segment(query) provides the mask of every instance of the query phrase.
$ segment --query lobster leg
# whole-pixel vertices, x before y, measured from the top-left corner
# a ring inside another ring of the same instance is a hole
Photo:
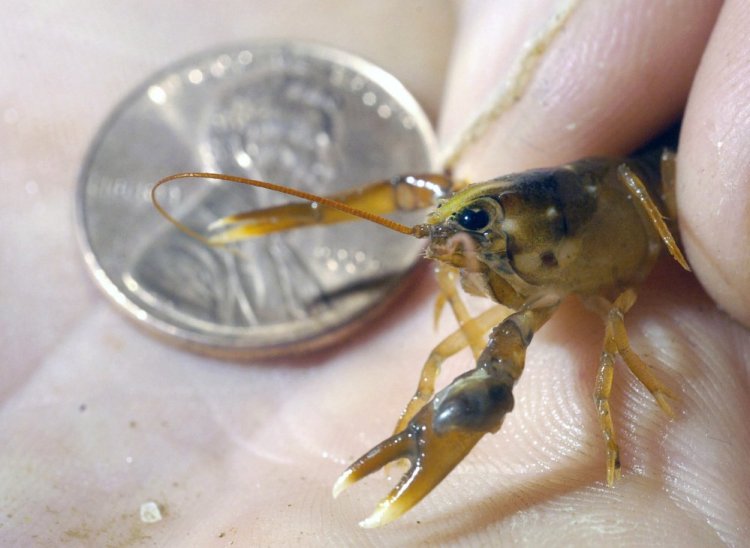
[[[605,318],[605,341],[596,378],[594,400],[607,449],[607,482],[611,487],[620,475],[619,448],[616,441],[609,402],[614,372],[614,363],[616,356],[620,355],[630,370],[651,393],[662,410],[670,417],[675,416],[666,398],[676,398],[652,373],[649,368],[638,355],[631,349],[624,323],[624,316],[636,302],[636,292],[632,289],[627,289],[611,305],[601,298],[596,306]],[[608,308],[605,313],[604,307]]]
[[[248,238],[263,236],[271,233],[314,225],[325,225],[351,221],[357,219],[351,215],[313,202],[311,203],[295,203],[238,213],[217,220],[208,227],[210,234],[208,238],[209,243],[222,245]],[[333,201],[375,214],[383,214],[398,211],[411,211],[431,207],[437,197],[441,196],[450,189],[450,181],[442,175],[431,174],[427,175],[402,176],[369,184],[327,197]]]
[[[657,232],[671,255],[685,270],[690,271],[690,268],[677,243],[674,237],[671,233],[663,218],[661,213],[651,197],[644,183],[640,177],[624,163],[618,166],[617,171],[619,179],[628,189],[636,204],[640,205],[646,214],[648,219],[653,227]],[[669,173],[670,166],[663,164],[664,172]],[[668,158],[662,161],[669,162]]]
[[[662,182],[662,197],[667,213],[672,219],[676,219],[677,215],[676,192],[676,153],[665,149],[662,153],[660,165],[660,174]]]
[[[617,299],[608,316],[608,323],[611,327],[613,339],[616,345],[618,353],[631,371],[653,396],[663,411],[670,417],[675,416],[666,398],[676,399],[675,395],[654,376],[650,369],[643,361],[630,347],[628,338],[624,323],[624,314],[634,305],[636,298],[635,290],[629,289],[621,294]]]
[[[440,367],[445,360],[468,346],[465,328],[478,332],[480,337],[494,325],[496,325],[507,316],[507,308],[497,304],[475,318],[467,320],[462,326],[444,339],[432,350],[422,369],[417,389],[404,410],[393,432],[398,433],[404,429],[415,415],[429,400],[434,395],[436,378],[439,373]]]
[[[333,486],[334,497],[356,482],[392,461],[404,458],[410,460],[410,467],[386,498],[381,501],[372,515],[359,524],[364,527],[377,527],[398,518],[421,500],[464,458],[485,433],[495,433],[501,426],[506,413],[513,408],[512,388],[523,371],[526,350],[535,332],[545,323],[556,308],[557,304],[545,308],[521,310],[513,314],[492,330],[489,342],[477,361],[476,368],[459,376],[448,386],[436,394],[430,402],[422,407],[409,422],[405,429],[380,443],[346,469]]]
[[[440,291],[435,308],[435,316],[434,320],[436,325],[443,305],[448,302],[463,333],[475,359],[479,357],[484,345],[484,333],[497,323],[482,327],[475,322],[471,322],[471,317],[457,290],[459,273],[457,269],[443,263],[438,263],[435,269]]]
[[[594,401],[600,425],[605,441],[607,458],[606,462],[607,474],[607,484],[611,486],[621,475],[621,465],[618,445],[616,439],[610,405],[610,397],[614,375],[614,364],[617,353],[617,349],[612,332],[611,324],[607,322],[605,329],[604,347],[601,354],[595,382]]]

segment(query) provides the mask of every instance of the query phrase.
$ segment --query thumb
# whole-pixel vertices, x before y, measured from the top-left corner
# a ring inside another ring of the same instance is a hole
[[[678,203],[681,233],[691,265],[702,284],[718,305],[745,325],[750,327],[750,156],[748,152],[750,145],[750,37],[746,33],[750,20],[750,5],[741,1],[730,1],[724,5],[704,55],[692,89],[684,120],[678,157]]]

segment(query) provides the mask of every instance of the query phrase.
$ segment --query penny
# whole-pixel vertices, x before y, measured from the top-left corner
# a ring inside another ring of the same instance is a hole
[[[430,123],[414,99],[394,77],[361,58],[330,48],[302,43],[258,43],[200,54],[169,67],[147,80],[124,100],[104,124],[91,147],[81,174],[77,198],[79,227],[85,259],[97,283],[118,307],[141,325],[175,343],[216,355],[243,357],[298,353],[333,343],[369,319],[368,313],[383,305],[413,267],[422,249],[418,241],[363,222],[293,230],[239,243],[237,254],[206,246],[184,235],[158,215],[150,203],[149,192],[155,181],[174,172],[204,171],[228,173],[274,182],[324,195],[402,173],[435,171],[435,143]],[[289,198],[234,185],[192,181],[172,184],[160,197],[164,205],[183,222],[200,230],[224,215],[288,202]],[[396,217],[410,225],[421,220],[419,212]]]

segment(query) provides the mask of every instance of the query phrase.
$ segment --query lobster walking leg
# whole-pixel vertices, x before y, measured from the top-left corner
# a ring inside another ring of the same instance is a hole
[[[621,466],[618,447],[614,430],[609,401],[613,381],[615,357],[619,354],[630,370],[654,397],[661,409],[672,418],[674,415],[666,397],[675,397],[651,372],[649,368],[630,346],[624,323],[624,316],[635,303],[637,293],[632,289],[628,289],[619,295],[617,299],[610,305],[605,315],[605,341],[596,378],[594,399],[607,450],[607,483],[611,486],[619,478]],[[607,301],[600,299],[600,307]]]
[[[628,338],[624,323],[624,314],[634,305],[636,298],[635,290],[629,289],[624,292],[618,297],[608,315],[608,325],[611,326],[612,335],[617,351],[631,371],[653,396],[661,408],[668,416],[673,417],[673,412],[666,398],[675,399],[675,395],[655,377],[648,366],[630,347]]]
[[[497,304],[475,318],[467,320],[461,327],[442,340],[431,352],[422,369],[417,389],[404,410],[393,432],[398,433],[404,429],[414,416],[434,395],[436,379],[439,373],[440,367],[445,360],[463,349],[467,346],[467,339],[464,327],[477,331],[481,337],[494,325],[496,325],[507,316],[507,308]]]
[[[606,443],[607,465],[607,484],[611,486],[621,476],[621,466],[619,454],[619,447],[616,440],[610,405],[610,397],[614,375],[614,363],[616,358],[617,350],[612,331],[611,326],[608,322],[605,328],[604,348],[601,354],[595,382],[594,401],[600,425]]]
[[[657,206],[649,194],[645,184],[637,174],[625,163],[618,166],[618,176],[621,182],[625,185],[636,202],[645,212],[651,224],[657,232],[671,255],[685,270],[690,271],[690,268],[677,243],[663,219],[662,215]]]
[[[662,196],[666,209],[666,215],[673,219],[677,219],[676,188],[676,153],[665,149],[662,153],[660,165],[660,173],[662,184]]]
[[[446,302],[450,305],[456,319],[463,333],[475,359],[479,356],[484,345],[484,334],[492,325],[480,329],[476,322],[471,323],[471,317],[457,290],[457,286],[459,273],[454,267],[439,263],[436,267],[436,277],[440,290],[435,309],[435,325],[439,317],[443,306]]]

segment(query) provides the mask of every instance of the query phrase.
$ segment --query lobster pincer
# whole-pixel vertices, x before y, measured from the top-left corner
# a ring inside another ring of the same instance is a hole
[[[489,343],[478,359],[477,367],[457,377],[417,412],[404,429],[379,444],[357,460],[340,476],[333,488],[334,497],[356,482],[391,462],[404,458],[409,460],[410,467],[386,498],[381,501],[372,515],[360,523],[363,527],[377,527],[396,519],[422,499],[468,454],[484,434],[496,432],[501,427],[505,415],[512,410],[514,402],[511,389],[522,372],[526,349],[534,332],[552,313],[554,306],[540,309],[529,309],[513,314],[492,331]]]

